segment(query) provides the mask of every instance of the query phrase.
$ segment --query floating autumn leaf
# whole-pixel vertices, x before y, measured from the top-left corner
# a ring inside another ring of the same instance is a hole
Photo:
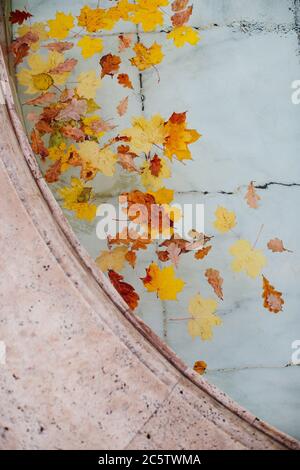
[[[126,259],[133,269],[134,268],[135,268],[136,261],[137,257],[136,252],[132,250],[131,250],[127,252],[125,256]]]
[[[273,238],[275,239],[271,239],[267,244],[268,249],[272,251],[273,252],[280,253],[285,252],[289,252],[291,253],[292,251],[285,248],[282,240],[281,240],[277,238]]]
[[[90,178],[95,176],[97,171],[103,172],[102,173],[107,176],[112,176],[115,172],[115,167],[117,156],[111,151],[109,147],[101,149],[100,148],[96,141],[85,141],[78,144],[78,151],[83,163],[83,171],[85,175],[89,171],[93,172]]]
[[[102,78],[106,75],[113,77],[113,75],[117,73],[119,70],[119,66],[120,68],[121,61],[120,57],[117,56],[110,53],[106,55],[105,55],[101,58],[99,63],[100,63],[102,70],[101,74],[101,78]]]
[[[185,284],[185,282],[179,278],[176,278],[174,268],[173,266],[169,266],[165,268],[160,269],[156,263],[151,263],[149,267],[146,270],[146,277],[141,279],[148,292],[156,292],[158,298],[162,300],[177,300],[177,294],[181,292]]]
[[[189,1],[190,0],[174,0],[171,5],[172,9],[172,11],[176,11],[174,12],[180,11],[185,9]]]
[[[61,160],[57,160],[55,163],[48,168],[45,174],[45,180],[50,184],[55,182],[58,181],[61,174],[61,170],[62,164]]]
[[[167,39],[173,39],[174,43],[176,47],[181,47],[188,43],[191,45],[196,45],[199,41],[200,39],[198,31],[197,32],[194,28],[187,26],[181,26],[175,28],[170,32],[167,35]]]
[[[171,243],[167,248],[168,258],[174,265],[177,269],[179,262],[179,255],[180,255],[182,250],[178,246],[176,243]]]
[[[200,260],[204,259],[208,254],[212,248],[211,244],[206,247],[204,247],[197,251],[194,255],[195,259]]]
[[[76,59],[72,58],[68,59],[67,59],[63,62],[57,65],[51,69],[49,70],[49,74],[60,74],[68,72],[71,72],[77,64],[78,61]]]
[[[78,83],[76,88],[78,95],[84,98],[89,99],[93,99],[95,98],[97,89],[101,86],[101,79],[96,76],[96,72],[93,70],[92,70],[85,72],[81,72],[77,78]]]
[[[282,297],[282,293],[276,290],[264,276],[262,276],[263,280],[263,292],[262,296],[264,300],[264,307],[268,309],[271,313],[278,313],[283,310],[282,309],[284,302],[283,298]]]
[[[250,182],[248,186],[247,192],[245,196],[245,198],[249,207],[255,209],[259,207],[258,205],[258,201],[261,199],[259,195],[257,193],[253,182]]]
[[[74,127],[71,126],[71,125],[67,125],[63,127],[61,127],[61,133],[66,137],[75,140],[76,142],[80,142],[84,140],[85,139],[85,135],[83,131],[81,129]]]
[[[216,229],[221,233],[226,233],[230,230],[236,226],[236,217],[234,212],[228,210],[224,207],[220,206],[219,205],[215,212],[216,219],[213,224]]]
[[[164,187],[163,187],[155,191],[149,193],[153,196],[154,196],[156,204],[160,204],[158,205],[165,204],[169,204],[173,201],[174,197],[174,190],[168,189]]]
[[[207,299],[203,298],[200,294],[197,294],[190,300],[188,310],[192,318],[188,322],[188,331],[193,339],[198,336],[203,340],[208,340],[212,339],[213,335],[213,327],[221,325],[222,323],[221,319],[215,314],[217,307],[217,302],[214,300],[209,298]]]
[[[122,246],[106,251],[104,249],[96,259],[96,263],[99,268],[104,272],[110,270],[117,271],[121,271],[124,267],[126,261],[127,247]]]
[[[49,27],[49,31],[48,33],[50,38],[55,38],[60,40],[65,39],[68,35],[70,30],[73,28],[74,24],[74,17],[70,14],[66,14],[62,12],[56,12],[56,16],[54,20],[48,20],[47,22]]]
[[[72,177],[71,180],[71,186],[59,189],[59,195],[64,199],[63,206],[66,210],[74,211],[78,219],[86,220],[90,222],[93,221],[96,215],[97,206],[91,203],[92,195],[93,195],[91,187],[86,187],[80,179]]]
[[[21,63],[23,60],[28,54],[31,46],[39,41],[39,34],[33,31],[29,31],[20,37],[16,39],[11,43],[10,48],[11,51],[14,56],[14,64],[15,66]]]
[[[49,154],[48,149],[46,148],[44,143],[40,136],[39,132],[37,130],[33,129],[30,136],[31,138],[31,145],[33,150],[36,154],[41,156],[42,159],[45,159]]]
[[[189,6],[188,8],[179,12],[176,12],[171,18],[172,24],[176,29],[176,27],[180,27],[182,26],[189,21],[189,19],[193,11],[193,6]]]
[[[222,300],[223,300],[223,293],[222,289],[223,279],[220,275],[219,271],[211,268],[205,271],[205,278],[206,276],[208,282],[212,287],[213,288],[216,295]]]
[[[151,242],[149,238],[144,236],[136,231],[132,229],[128,230],[127,228],[123,228],[125,229],[114,238],[108,235],[108,246],[115,245],[124,245],[132,248],[130,249],[136,251],[141,249],[146,250]]]
[[[40,47],[40,41],[43,41],[48,39],[48,33],[46,30],[46,23],[42,22],[34,22],[36,23],[28,24],[23,24],[19,26],[17,31],[18,39],[16,40],[23,40],[26,35],[30,34],[34,36],[34,37],[38,37],[38,39],[33,41],[30,43],[30,47],[33,51],[37,51]]]
[[[157,27],[163,25],[163,13],[160,8],[169,4],[169,0],[137,0],[133,14],[129,17],[131,21],[136,24],[141,24],[142,28],[146,32],[154,31]]]
[[[87,105],[86,100],[73,98],[70,103],[67,104],[59,113],[56,117],[55,119],[58,121],[63,120],[73,120],[77,121],[81,119],[81,117],[85,115],[87,109]]]
[[[9,20],[11,24],[18,24],[20,25],[25,21],[31,17],[33,17],[33,15],[27,11],[21,10],[16,9],[10,13]]]
[[[124,87],[127,88],[133,89],[133,86],[129,78],[128,74],[122,73],[123,74],[119,74],[117,78],[118,79],[118,83]]]
[[[24,104],[31,105],[41,105],[51,103],[56,95],[55,93],[50,92],[46,92],[31,100],[26,101]]]
[[[168,164],[166,160],[162,158],[155,156],[151,160],[144,163],[141,168],[141,182],[146,189],[150,191],[156,191],[160,189],[163,185],[163,180],[171,176],[171,172]]]
[[[165,138],[166,133],[164,125],[164,121],[162,117],[158,114],[149,119],[149,120],[143,117],[137,117],[132,119],[132,127],[122,131],[121,135],[130,138],[130,142],[128,143],[132,152],[138,155],[143,152],[147,154],[152,150],[153,145],[159,145],[163,143]]]
[[[186,124],[186,112],[182,113],[173,113],[169,120],[165,124],[165,130],[164,151],[166,156],[171,160],[175,155],[179,161],[191,159],[191,152],[187,146],[197,141],[201,136],[196,130],[192,129],[187,129]]]
[[[78,19],[78,26],[84,27],[88,32],[95,32],[101,30],[111,30],[119,19],[121,19],[123,14],[125,13],[124,9],[126,8],[130,9],[130,4],[124,0],[121,0],[118,5],[110,9],[96,8],[93,9],[88,6],[84,6],[81,10]]]
[[[239,272],[244,271],[250,278],[255,278],[261,273],[262,269],[266,266],[267,262],[266,258],[261,250],[254,249],[249,241],[245,240],[237,240],[229,249],[230,254],[234,257],[231,267],[234,272]]]
[[[119,52],[123,52],[126,49],[130,47],[132,43],[133,35],[131,34],[121,34],[118,36],[119,40]]]
[[[122,99],[117,107],[117,110],[118,114],[120,117],[124,115],[127,111],[128,107],[128,102],[129,98],[128,96]]]
[[[87,59],[93,56],[94,54],[99,53],[103,50],[103,40],[100,38],[93,38],[89,36],[84,36],[79,40],[77,44],[81,49],[82,58]]]
[[[203,375],[205,372],[207,368],[207,363],[204,361],[197,361],[194,363],[193,370],[196,372],[201,375]]]
[[[112,270],[108,271],[109,278],[111,282],[115,288],[127,304],[128,305],[130,309],[135,310],[138,304],[139,300],[139,296],[131,285],[123,281],[124,277]]]
[[[130,59],[131,64],[137,67],[141,72],[151,67],[153,67],[161,62],[164,56],[162,52],[162,47],[155,42],[148,48],[141,43],[136,44],[133,49],[136,54],[136,56]]]
[[[47,43],[49,44],[42,46],[45,48],[46,48],[51,51],[55,51],[59,53],[62,53],[66,51],[71,49],[74,45],[72,42],[55,42],[51,43]]]
[[[61,73],[50,72],[51,70],[55,70],[60,64],[64,63],[64,56],[54,51],[50,51],[47,58],[37,54],[33,54],[28,57],[28,61],[29,69],[24,67],[17,73],[17,77],[20,84],[27,87],[24,93],[31,94],[46,92],[52,85],[59,86],[65,83],[69,75],[69,72]]]
[[[137,155],[131,152],[129,146],[125,145],[120,145],[117,150],[118,152],[118,162],[121,166],[124,169],[129,172],[135,172],[139,173],[139,169],[136,166],[134,160],[137,156]]]

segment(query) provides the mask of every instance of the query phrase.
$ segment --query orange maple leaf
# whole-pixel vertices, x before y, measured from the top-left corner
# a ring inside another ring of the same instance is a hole
[[[105,55],[101,58],[99,63],[100,63],[102,69],[101,78],[102,78],[106,75],[112,76],[118,72],[121,61],[120,57],[114,55],[110,54]]]

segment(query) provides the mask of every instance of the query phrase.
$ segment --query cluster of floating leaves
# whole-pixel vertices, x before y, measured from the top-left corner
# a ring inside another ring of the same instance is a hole
[[[119,34],[119,55],[105,51],[105,41],[98,34],[113,29],[119,20],[131,22],[147,33],[164,25],[165,8],[171,3],[172,27],[166,36],[177,48],[188,44],[195,47],[199,40],[198,31],[188,25],[193,9],[188,0],[135,0],[112,1],[109,9],[84,6],[77,17],[58,11],[54,19],[43,22],[32,22],[33,15],[27,11],[14,10],[10,16],[11,24],[18,24],[17,37],[11,44],[11,52],[18,70],[17,79],[31,98],[23,104],[35,107],[36,112],[29,112],[27,116],[33,126],[30,137],[33,150],[47,165],[44,177],[49,184],[58,182],[63,174],[72,167],[77,169],[79,177],[72,177],[69,185],[59,189],[64,208],[72,212],[77,218],[92,222],[96,215],[92,182],[98,172],[110,178],[114,175],[118,164],[125,172],[136,174],[144,190],[136,189],[120,196],[120,202],[125,196],[128,204],[127,215],[131,221],[143,227],[146,236],[142,237],[134,230],[107,239],[108,250],[101,252],[96,261],[99,267],[107,273],[111,282],[133,311],[140,301],[137,291],[119,274],[127,263],[134,269],[139,251],[145,250],[152,244],[155,237],[171,227],[170,237],[160,244],[156,252],[158,260],[146,267],[145,277],[140,280],[147,291],[166,301],[175,301],[185,285],[185,281],[177,277],[176,270],[182,256],[192,254],[199,262],[208,256],[212,248],[212,237],[191,230],[191,241],[180,238],[172,228],[181,215],[172,209],[174,191],[165,187],[165,180],[171,177],[171,166],[175,159],[180,162],[192,159],[190,146],[202,136],[197,131],[188,127],[186,112],[174,113],[166,118],[157,114],[148,119],[141,117],[133,117],[131,127],[120,131],[104,142],[103,136],[115,129],[113,121],[104,120],[99,113],[100,105],[94,100],[103,80],[114,79],[124,90],[135,91],[130,76],[122,71],[124,51],[132,51],[131,64],[141,72],[150,68],[156,68],[164,59],[163,47],[156,42],[147,48],[134,34]],[[251,278],[261,277],[263,306],[275,315],[281,311],[284,303],[281,292],[277,291],[262,273],[267,261],[264,252],[248,241],[239,239],[228,249],[233,258],[231,267],[234,272],[243,272]],[[203,297],[198,292],[190,301],[187,308],[189,313],[187,328],[192,338],[212,339],[214,327],[221,325],[222,321],[216,313],[218,306],[217,299]],[[215,211],[214,229],[221,234],[232,232],[237,223],[235,212],[220,206]],[[99,68],[78,73],[75,82],[69,82],[69,77],[76,69],[79,60],[64,55],[71,54],[75,44],[80,48],[83,60],[99,56]],[[157,204],[162,214],[156,227],[148,220],[136,215],[129,217],[130,207],[134,204],[144,204],[147,208]],[[219,271],[211,267],[203,274],[220,302],[224,297],[223,279]],[[252,181],[245,196],[248,207],[258,209],[260,198]],[[274,254],[288,251],[281,240],[275,238],[268,243],[268,247]],[[130,94],[121,100],[116,109],[117,117],[127,113]],[[193,368],[201,374],[205,372],[206,364],[199,360]],[[47,56],[38,54],[39,49],[46,50]],[[161,268],[162,263],[168,264]]]

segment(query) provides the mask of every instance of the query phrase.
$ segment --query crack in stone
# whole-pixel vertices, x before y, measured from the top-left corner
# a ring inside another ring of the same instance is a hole
[[[289,363],[276,366],[277,365],[256,365],[252,366],[248,365],[249,366],[235,367],[226,368],[212,369],[208,369],[207,372],[231,372],[247,370],[266,369],[282,369],[290,367],[296,367],[300,365],[296,364],[289,362]]]

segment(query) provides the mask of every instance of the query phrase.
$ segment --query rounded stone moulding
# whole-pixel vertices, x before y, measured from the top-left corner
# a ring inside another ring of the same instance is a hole
[[[78,241],[42,176],[26,135],[18,110],[13,74],[10,75],[4,21],[1,14],[0,88],[0,206],[1,218],[0,341],[5,344],[6,360],[1,366],[0,449],[275,449],[300,449],[299,442],[257,418],[185,365],[147,325],[133,314]]]

